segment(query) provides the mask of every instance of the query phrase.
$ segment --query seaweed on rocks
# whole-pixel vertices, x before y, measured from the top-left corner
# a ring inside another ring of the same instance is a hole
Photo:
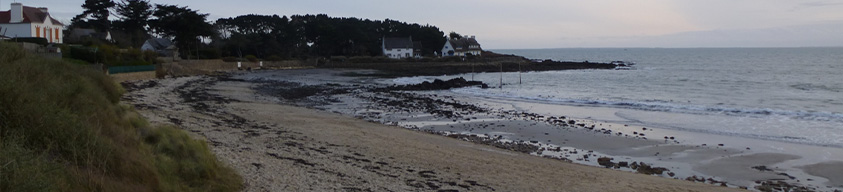
[[[475,143],[489,145],[499,148],[518,152],[525,153],[532,153],[538,151],[540,147],[525,142],[507,141],[501,140],[501,138],[486,137],[482,137],[472,134],[451,134],[439,133],[439,134],[458,139],[468,141]]]
[[[754,188],[763,192],[785,191],[798,192],[808,192],[817,191],[817,189],[799,185],[800,184],[793,184],[782,181],[768,180],[770,181],[756,181],[756,184],[760,184]]]
[[[148,88],[154,87],[158,85],[158,81],[151,80],[149,81],[127,82],[121,82],[120,84],[127,92],[131,92]]]
[[[467,87],[472,86],[479,86],[482,88],[488,88],[488,85],[480,81],[468,81],[461,77],[444,81],[440,79],[436,79],[432,82],[426,81],[422,83],[416,84],[405,85],[391,86],[384,89],[391,90],[418,91],[425,90],[445,90],[455,88]]]

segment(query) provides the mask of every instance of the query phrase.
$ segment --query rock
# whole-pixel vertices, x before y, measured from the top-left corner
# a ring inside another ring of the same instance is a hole
[[[438,79],[434,80],[432,83],[427,81],[419,84],[415,84],[399,86],[392,86],[387,89],[400,90],[407,90],[411,91],[422,90],[444,90],[453,88],[457,88],[471,86],[480,86],[483,88],[488,88],[488,85],[479,81],[468,81],[461,77],[445,81]]]
[[[614,167],[615,165],[615,163],[611,161],[614,159],[607,157],[601,157],[597,159],[599,165],[603,166],[607,168]]]
[[[763,165],[759,165],[761,166],[754,166],[751,168],[761,171],[775,171],[771,169],[770,169],[767,167]]]
[[[639,165],[637,169],[635,170],[639,173],[650,175],[659,175],[663,174],[666,170],[667,171],[669,170],[667,168],[659,167],[653,167],[647,164],[643,163],[639,163]]]

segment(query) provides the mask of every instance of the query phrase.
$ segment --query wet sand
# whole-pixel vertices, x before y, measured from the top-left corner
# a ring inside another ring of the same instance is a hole
[[[207,77],[187,77],[183,78],[159,80],[154,83],[139,83],[145,86],[134,88],[124,97],[124,101],[133,105],[155,124],[174,124],[207,141],[218,156],[239,171],[246,182],[246,191],[545,191],[727,191],[735,189],[570,163],[501,149],[428,133],[375,123],[331,112],[279,104],[278,99],[254,93],[254,83],[235,81],[222,81]]]
[[[843,187],[843,161],[829,161],[831,162],[826,162],[814,164],[803,166],[803,167],[809,174],[821,176],[827,178],[829,181],[825,183],[830,186]]]

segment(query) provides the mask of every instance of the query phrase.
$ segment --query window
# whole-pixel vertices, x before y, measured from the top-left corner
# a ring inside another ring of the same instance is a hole
[[[410,53],[405,53],[405,57],[410,57]]]

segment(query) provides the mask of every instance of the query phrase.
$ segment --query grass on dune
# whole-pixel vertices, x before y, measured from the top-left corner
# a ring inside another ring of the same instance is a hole
[[[13,44],[0,43],[0,191],[236,191],[242,187],[242,180],[235,172],[218,161],[208,148],[204,141],[191,139],[185,132],[173,127],[152,127],[130,107],[118,103],[123,90],[107,76],[90,67],[30,55]]]

